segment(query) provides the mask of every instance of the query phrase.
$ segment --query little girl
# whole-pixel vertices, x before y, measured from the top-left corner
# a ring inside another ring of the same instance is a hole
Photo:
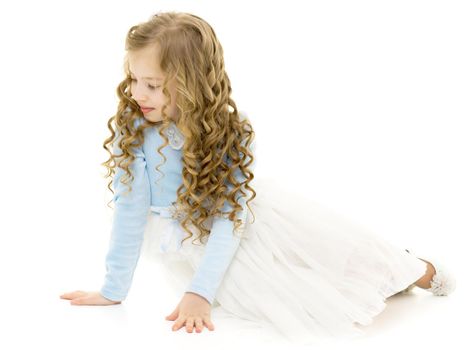
[[[417,258],[407,250],[397,248],[373,233],[306,198],[292,194],[270,179],[254,179],[255,157],[254,131],[245,113],[239,113],[232,98],[230,81],[224,67],[223,50],[211,26],[193,14],[170,12],[156,14],[146,22],[131,27],[126,37],[125,78],[118,87],[119,104],[117,113],[107,123],[112,135],[103,143],[111,158],[103,164],[108,168],[107,177],[114,175],[108,186],[113,194],[114,210],[111,237],[107,256],[105,281],[98,292],[75,291],[63,294],[61,298],[71,300],[72,305],[108,305],[121,303],[127,296],[141,251],[149,258],[162,264],[183,298],[166,319],[174,322],[172,329],[177,330],[185,326],[188,332],[215,329],[210,317],[212,307],[220,306],[238,317],[271,325],[291,340],[314,340],[325,336],[338,337],[364,334],[355,324],[367,325],[386,307],[385,300],[392,295],[408,291],[417,286],[438,295],[447,295],[455,289],[455,280],[440,264]]]

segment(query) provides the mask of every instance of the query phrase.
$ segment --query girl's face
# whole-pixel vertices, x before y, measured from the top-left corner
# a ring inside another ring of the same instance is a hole
[[[161,110],[163,106],[168,100],[162,92],[162,85],[165,75],[160,68],[157,57],[159,57],[158,52],[158,44],[135,51],[128,52],[128,60],[131,79],[132,79],[130,88],[131,96],[139,105],[146,119],[152,122],[157,122],[162,120],[162,114]],[[173,78],[168,84],[168,89],[171,96],[171,103],[166,109],[166,113],[172,120],[177,121],[179,116],[179,112],[175,104],[177,95],[175,82]]]

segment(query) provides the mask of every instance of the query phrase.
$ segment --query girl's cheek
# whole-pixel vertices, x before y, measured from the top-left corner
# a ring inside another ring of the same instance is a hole
[[[158,91],[157,91],[153,93],[154,98],[158,100],[162,100],[166,98],[165,97],[162,92]]]

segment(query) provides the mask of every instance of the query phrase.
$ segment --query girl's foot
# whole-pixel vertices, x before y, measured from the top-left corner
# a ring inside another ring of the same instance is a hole
[[[445,296],[451,294],[456,288],[456,279],[444,266],[437,262],[432,260],[432,262],[419,258],[427,264],[427,270],[426,274],[402,292],[410,291],[412,289],[416,286],[426,290],[430,292],[436,296]],[[410,253],[407,249],[406,251]]]

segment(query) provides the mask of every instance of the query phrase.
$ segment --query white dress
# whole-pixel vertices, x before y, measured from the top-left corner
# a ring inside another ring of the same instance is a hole
[[[340,216],[316,202],[302,196],[290,193],[273,179],[255,177],[251,184],[257,195],[250,204],[255,216],[255,222],[249,210],[245,230],[246,238],[241,240],[238,250],[225,274],[212,307],[221,307],[240,318],[272,326],[287,339],[301,343],[313,343],[326,338],[351,338],[365,333],[358,325],[368,325],[386,306],[385,299],[403,290],[425,274],[426,264],[403,249],[392,244],[358,224]],[[163,213],[149,213],[142,249],[144,257],[160,262],[182,296],[202,258],[204,245],[193,245],[189,239],[177,250],[178,244],[185,234],[178,222]]]

